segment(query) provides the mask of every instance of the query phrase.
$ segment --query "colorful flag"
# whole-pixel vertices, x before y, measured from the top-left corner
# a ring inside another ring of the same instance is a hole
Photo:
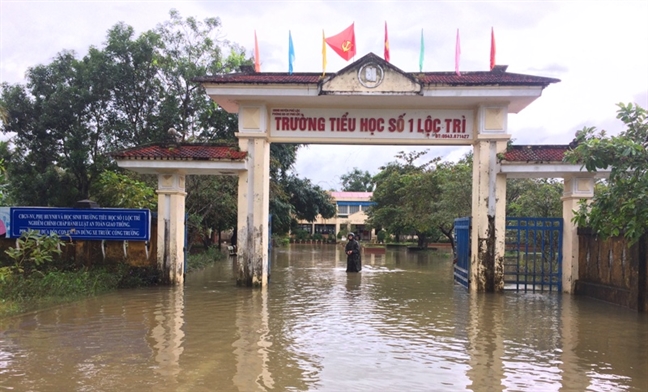
[[[460,69],[459,71],[460,65],[460,53],[461,55],[460,42],[459,29],[457,29],[456,41],[455,60],[455,71],[458,76],[461,76]]]
[[[388,30],[386,20],[385,22],[384,41],[384,57],[385,61],[390,62],[390,51],[388,35]]]
[[[327,63],[326,52],[326,40],[324,32],[324,30],[322,30],[322,60],[323,72],[322,76],[325,76],[325,71]]]
[[[422,72],[424,60],[424,51],[425,53],[424,46],[424,39],[423,28],[421,31],[421,42],[420,47],[419,66],[419,72]]]
[[[289,55],[288,53],[289,61],[289,74],[293,74],[293,63],[295,60],[295,55],[293,43],[290,29],[289,31]]]
[[[256,30],[255,30],[254,34],[255,50],[254,48],[255,68],[255,72],[260,72],[261,68],[260,67],[260,60],[258,43],[257,39]]]
[[[496,51],[494,32],[493,27],[491,30],[491,39],[490,58],[490,68],[491,70],[495,67],[496,63],[495,59]]]
[[[348,61],[355,56],[356,52],[355,38],[354,27],[354,22],[353,24],[347,28],[340,33],[336,35],[326,38],[326,43],[339,55],[344,59]]]

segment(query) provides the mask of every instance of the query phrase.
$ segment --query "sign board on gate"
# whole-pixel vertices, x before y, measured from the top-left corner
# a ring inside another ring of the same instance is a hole
[[[368,144],[406,143],[427,144],[472,144],[474,136],[474,112],[470,110],[445,110],[347,109],[289,108],[272,108],[270,112],[270,135],[272,140],[302,140],[307,143],[315,141],[324,143],[328,140],[339,142],[361,141]]]
[[[116,240],[149,241],[151,217],[149,209],[115,209],[109,208],[87,209],[22,207],[10,208],[11,213],[10,238],[19,238],[24,231],[34,230],[44,234],[55,234],[63,238],[90,240]]]

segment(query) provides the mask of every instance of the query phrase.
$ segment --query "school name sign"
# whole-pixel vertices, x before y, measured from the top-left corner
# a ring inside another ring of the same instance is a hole
[[[474,112],[470,110],[412,110],[340,109],[293,108],[272,108],[270,114],[270,135],[273,140],[311,141],[315,140],[323,142],[335,139],[352,142],[360,140],[369,143],[387,143],[404,142],[427,144],[471,144],[474,137]]]
[[[19,238],[25,231],[34,230],[44,234],[55,234],[63,238],[87,240],[119,240],[148,241],[150,237],[151,216],[149,210],[141,209],[112,209],[108,208],[90,209],[41,208],[17,207],[11,209],[10,238]]]

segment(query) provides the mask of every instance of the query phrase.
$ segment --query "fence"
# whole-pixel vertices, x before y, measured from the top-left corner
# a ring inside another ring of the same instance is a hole
[[[625,239],[618,237],[601,240],[588,229],[578,228],[579,242],[579,275],[575,288],[575,293],[612,303],[642,312],[648,311],[648,296],[646,283],[648,279],[647,262],[647,245],[648,238],[646,234],[635,244],[629,247]]]

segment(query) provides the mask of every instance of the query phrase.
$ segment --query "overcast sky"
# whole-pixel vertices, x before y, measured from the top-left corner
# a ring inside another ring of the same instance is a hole
[[[517,144],[565,144],[572,140],[576,131],[587,125],[605,129],[613,133],[621,131],[621,123],[615,119],[616,102],[634,102],[648,108],[648,1],[381,1],[56,1],[0,0],[0,81],[20,84],[28,67],[48,62],[62,49],[73,50],[80,56],[86,55],[89,45],[102,46],[108,29],[121,20],[141,33],[168,19],[168,11],[174,7],[185,17],[219,17],[222,23],[219,38],[240,44],[252,55],[256,29],[263,72],[286,72],[288,68],[288,29],[292,32],[296,57],[295,72],[321,72],[321,34],[334,35],[355,22],[357,59],[370,52],[382,56],[384,23],[388,23],[392,64],[407,72],[418,71],[421,28],[424,32],[425,56],[424,71],[454,71],[455,29],[461,30],[461,71],[484,71],[489,69],[490,35],[491,26],[495,30],[498,64],[509,65],[508,72],[558,78],[562,82],[547,87],[540,98],[518,114],[509,115],[509,131]],[[339,187],[339,177],[355,167],[375,173],[381,165],[393,160],[396,152],[417,148],[362,146],[308,146],[299,153],[296,172],[327,189]],[[456,160],[469,148],[437,147],[430,149],[430,155]],[[327,72],[335,72],[348,64],[329,49]]]

